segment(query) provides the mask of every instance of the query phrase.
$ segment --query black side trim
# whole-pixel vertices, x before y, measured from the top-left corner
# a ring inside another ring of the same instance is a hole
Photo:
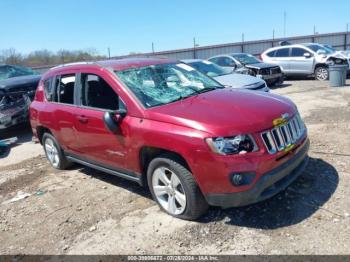
[[[122,170],[117,170],[114,168],[102,166],[102,164],[89,160],[85,159],[81,159],[81,157],[68,153],[65,152],[66,158],[71,161],[75,162],[106,173],[113,175],[130,180],[131,181],[136,182],[141,185],[143,185],[143,181],[141,178],[141,176],[131,172]]]

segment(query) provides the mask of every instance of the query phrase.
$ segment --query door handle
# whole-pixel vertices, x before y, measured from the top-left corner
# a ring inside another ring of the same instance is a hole
[[[77,117],[79,121],[79,122],[83,123],[87,123],[88,122],[88,118],[86,116],[82,115],[81,116],[77,116]]]

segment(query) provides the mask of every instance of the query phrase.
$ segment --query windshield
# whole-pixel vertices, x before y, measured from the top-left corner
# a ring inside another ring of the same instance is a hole
[[[8,65],[4,65],[0,66],[0,80],[2,80],[14,77],[20,76],[31,75],[35,75],[35,73],[32,69],[24,67]]]
[[[244,65],[254,64],[258,63],[261,63],[261,61],[260,61],[252,55],[248,54],[233,54],[232,57],[233,57],[238,60],[238,61]]]
[[[218,88],[224,88],[219,83],[196,70],[192,67],[182,63],[178,63],[176,64],[163,64],[137,68],[133,68],[121,71],[115,71],[116,74],[125,85],[133,92],[143,105],[147,108],[159,105],[163,105],[200,93],[212,90]]]
[[[211,62],[207,61],[197,61],[195,62],[190,62],[189,65],[193,67],[202,73],[205,74],[210,77],[215,77],[225,75],[232,73],[232,70],[230,69],[223,68]]]
[[[316,53],[320,51],[321,51],[326,54],[331,54],[335,52],[331,49],[327,47],[316,44],[312,44],[308,45],[305,45]]]

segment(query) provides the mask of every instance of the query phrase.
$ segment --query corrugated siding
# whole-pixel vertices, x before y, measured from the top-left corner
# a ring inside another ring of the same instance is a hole
[[[336,47],[339,46],[343,46],[344,44],[345,35],[339,35],[339,36],[317,37],[315,37],[315,42],[323,44],[328,44]]]
[[[244,45],[244,52],[246,53],[255,54],[253,55],[259,54],[266,50],[267,49],[272,47],[272,42],[268,41],[270,42],[256,43],[251,43]]]
[[[267,49],[273,46],[278,46],[280,41],[288,41],[292,43],[299,43],[314,42],[332,45],[339,50],[343,50],[345,46],[345,32],[339,32],[341,33],[318,34],[314,35],[293,37],[284,38],[253,41],[234,43],[212,46],[197,47],[195,52],[193,48],[177,50],[172,50],[153,53],[146,53],[140,55],[148,56],[165,57],[177,59],[187,59],[196,58],[205,59],[216,55],[240,52],[244,52],[249,53],[254,55],[258,55]],[[348,33],[347,42],[347,49],[350,49],[350,33]],[[117,58],[122,58],[120,57],[114,57]]]

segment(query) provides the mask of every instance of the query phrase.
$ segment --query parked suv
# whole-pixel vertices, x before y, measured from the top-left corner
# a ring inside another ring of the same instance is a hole
[[[233,69],[237,73],[246,74],[257,77],[261,78],[266,81],[267,85],[270,86],[279,85],[283,83],[284,77],[280,67],[273,64],[264,63],[252,55],[244,53],[235,53],[231,54],[223,55],[219,55],[209,58],[208,60],[220,66]]]
[[[277,95],[225,88],[212,79],[181,62],[165,59],[135,59],[111,60],[94,63],[81,63],[57,67],[44,74],[39,84],[35,98],[30,108],[32,130],[43,146],[47,157],[52,166],[59,169],[67,168],[73,161],[148,186],[155,200],[164,211],[173,216],[185,219],[196,219],[206,212],[208,205],[226,207],[247,205],[271,197],[288,186],[303,170],[308,160],[307,153],[309,145],[305,126],[299,115],[296,106],[288,99]]]
[[[323,81],[328,79],[329,75],[328,66],[331,64],[346,64],[348,63],[347,59],[342,56],[331,49],[323,45],[315,43],[307,43],[305,44],[299,44],[287,45],[271,48],[262,53],[261,57],[264,62],[271,63],[278,65],[282,68],[283,73],[286,75],[314,75],[316,80],[320,80]]]

